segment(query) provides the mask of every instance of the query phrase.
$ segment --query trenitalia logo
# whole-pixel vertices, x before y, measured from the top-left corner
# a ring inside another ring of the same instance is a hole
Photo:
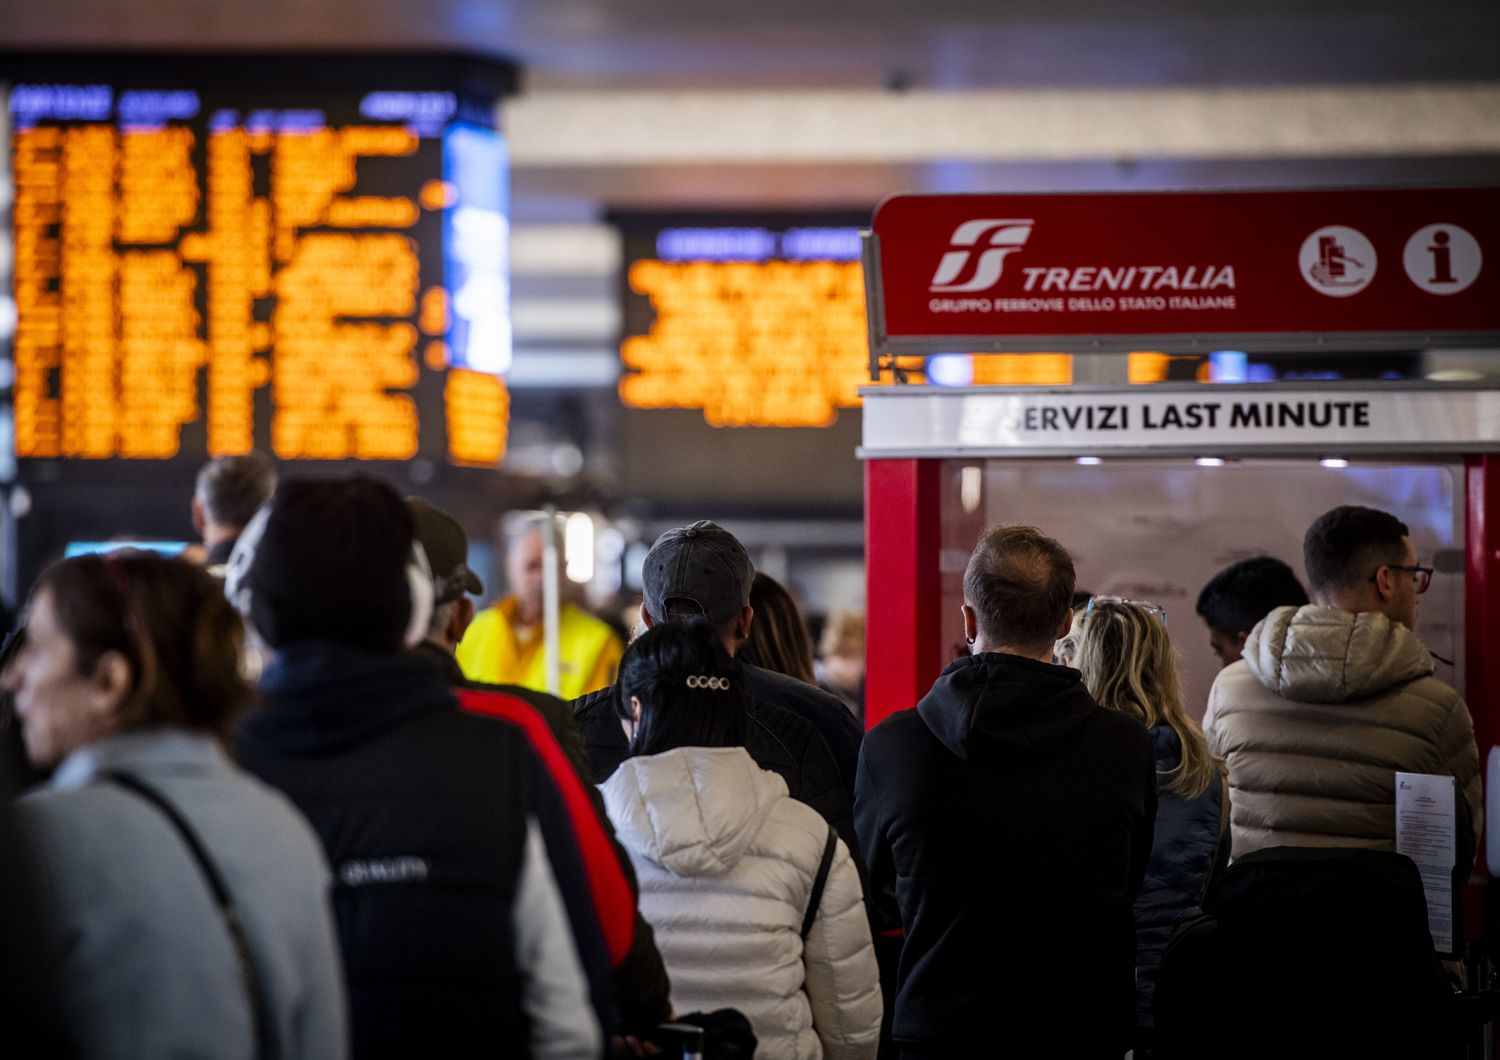
[[[1034,223],[1032,219],[978,219],[964,222],[955,229],[950,241],[951,248],[943,257],[930,283],[929,291],[965,293],[987,290],[997,284],[1001,277],[1006,256],[1022,249],[1031,233]],[[955,282],[969,271],[971,260],[981,245],[971,276],[961,282]]]

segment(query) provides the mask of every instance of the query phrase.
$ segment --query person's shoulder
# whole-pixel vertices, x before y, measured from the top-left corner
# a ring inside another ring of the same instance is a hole
[[[1242,658],[1224,667],[1216,676],[1210,690],[1210,705],[1216,715],[1220,716],[1242,710],[1255,708],[1265,704],[1288,703],[1292,701],[1261,681],[1253,671],[1246,660]]]
[[[1096,731],[1103,739],[1124,749],[1155,760],[1155,743],[1149,729],[1138,719],[1125,713],[1096,706],[1089,718]]]
[[[753,698],[772,705],[800,717],[817,728],[826,741],[841,752],[853,754],[864,734],[859,722],[840,700],[821,689],[784,674],[747,664],[743,669],[746,687]]]
[[[930,731],[916,709],[912,708],[894,712],[865,733],[863,743],[863,752],[867,757],[874,755],[912,747],[915,742],[931,736]]]
[[[794,711],[775,702],[752,693],[748,711],[751,721],[760,727],[785,736],[803,739],[815,736],[820,744],[824,743],[821,735],[812,723]]]
[[[756,837],[756,846],[781,856],[791,853],[801,855],[800,860],[808,860],[809,854],[814,865],[820,857],[831,826],[824,817],[805,803],[787,795],[778,799],[771,807]]]
[[[478,693],[475,700],[467,703],[468,692],[464,689],[455,709],[430,713],[416,721],[410,730],[408,743],[414,750],[424,744],[439,749],[466,746],[489,754],[526,746],[527,740],[524,730],[524,719],[508,715],[505,711],[484,709],[486,699],[495,706],[504,698]],[[522,703],[519,708],[530,712],[530,707]]]
[[[1469,709],[1463,697],[1456,688],[1433,675],[1428,675],[1392,689],[1386,695],[1393,699],[1399,698],[1408,702],[1415,700],[1421,703],[1426,710],[1445,719],[1461,710],[1467,714]]]
[[[747,687],[754,696],[768,699],[778,704],[787,701],[797,701],[832,710],[836,709],[848,714],[847,710],[837,698],[820,688],[774,670],[746,663],[742,668]]]
[[[534,710],[549,720],[572,715],[573,711],[567,702],[549,693],[514,685],[466,680],[458,691],[461,704],[471,710],[470,703],[480,704],[491,703],[502,706],[510,701],[517,701]]]
[[[580,723],[602,716],[615,717],[615,705],[617,694],[617,685],[609,685],[583,695],[573,700],[568,704],[574,716]]]
[[[117,793],[111,788],[96,784],[89,784],[77,787],[59,788],[44,784],[26,792],[12,804],[11,813],[13,821],[26,831],[66,826],[72,821],[99,823],[99,819],[112,813],[114,809],[125,804],[123,792]]]

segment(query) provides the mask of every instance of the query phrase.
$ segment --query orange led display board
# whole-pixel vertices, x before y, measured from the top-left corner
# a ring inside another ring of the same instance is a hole
[[[870,384],[864,281],[859,259],[859,228],[869,215],[839,213],[796,218],[761,216],[674,219],[618,217],[626,248],[624,336],[621,347],[620,401],[630,409],[698,409],[713,427],[825,427],[835,422],[840,410],[860,406],[859,388]],[[1072,376],[1068,355],[1010,355],[968,358],[959,354],[964,383],[1067,383]],[[908,382],[926,382],[927,358],[899,358],[895,364]],[[955,367],[949,354],[946,374],[933,369],[932,382],[944,382]]]
[[[502,376],[510,361],[508,298],[455,297],[467,284],[487,294],[507,292],[505,157],[490,98],[465,86],[408,85],[378,64],[367,64],[367,83],[330,88],[313,63],[286,66],[287,78],[268,77],[258,60],[224,60],[212,81],[142,81],[141,63],[123,80],[80,59],[69,65],[33,63],[19,74],[4,62],[14,196],[10,221],[16,324],[13,342],[15,451],[20,460],[199,459],[263,448],[283,460],[438,460],[491,467],[504,456],[509,402]]]
[[[624,336],[619,398],[630,409],[700,409],[706,423],[718,427],[824,427],[835,421],[841,409],[859,406],[858,388],[868,383],[868,351],[863,280],[859,262],[858,223],[868,214],[852,213],[799,218],[766,218],[679,222],[621,219],[626,249]]]

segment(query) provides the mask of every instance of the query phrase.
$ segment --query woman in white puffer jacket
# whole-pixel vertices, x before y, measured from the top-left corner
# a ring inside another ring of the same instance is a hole
[[[650,630],[633,644],[621,662],[619,690],[633,732],[632,754],[602,787],[606,807],[639,877],[641,913],[651,923],[672,983],[672,1000],[677,1013],[732,1007],[748,1016],[758,1040],[757,1057],[798,1060],[874,1058],[881,1019],[881,993],[858,874],[843,842],[836,839],[823,893],[805,941],[801,933],[831,829],[816,811],[790,798],[783,778],[758,767],[743,748],[746,698],[737,667],[707,624],[670,622]]]

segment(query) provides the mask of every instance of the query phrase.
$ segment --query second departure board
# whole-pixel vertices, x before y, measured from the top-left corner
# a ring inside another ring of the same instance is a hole
[[[430,62],[415,78],[401,63],[308,59],[295,63],[236,58],[194,63],[89,63],[4,64],[13,181],[14,419],[17,458],[195,460],[262,447],[283,460],[406,460],[420,455],[461,464],[494,465],[504,455],[508,396],[502,378],[510,363],[506,151],[495,121],[495,93],[432,75]]]

